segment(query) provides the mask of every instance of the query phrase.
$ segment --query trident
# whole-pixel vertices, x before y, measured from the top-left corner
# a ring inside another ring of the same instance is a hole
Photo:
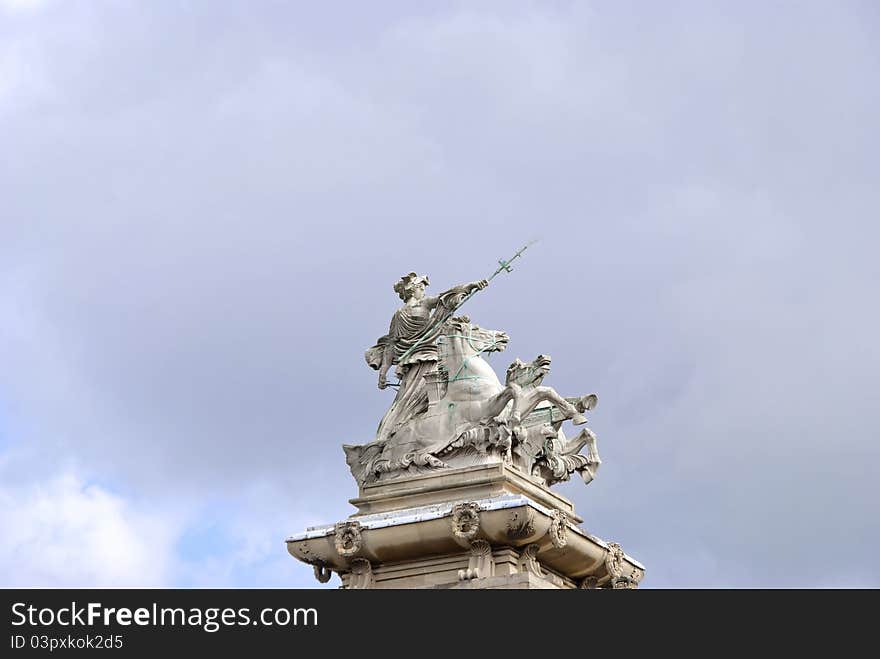
[[[537,238],[528,242],[514,254],[511,258],[506,260],[502,259],[498,259],[499,267],[488,277],[487,282],[491,282],[496,276],[502,272],[512,272],[510,265],[515,259],[519,257],[533,244],[537,242]],[[405,352],[397,361],[402,362],[444,321],[440,321],[425,331],[412,347]],[[450,315],[458,309],[480,289],[474,289],[464,297],[453,309],[449,310]],[[398,385],[390,384],[387,386],[400,386]]]

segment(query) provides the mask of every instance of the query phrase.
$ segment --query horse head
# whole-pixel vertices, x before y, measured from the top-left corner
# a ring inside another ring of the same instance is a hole
[[[540,386],[543,379],[550,371],[551,358],[546,355],[540,354],[531,362],[524,363],[518,358],[507,368],[506,379],[507,384],[515,383],[524,388]]]
[[[468,316],[464,315],[451,318],[444,324],[442,337],[439,342],[441,346],[441,361],[444,354],[448,356],[452,354],[465,358],[485,352],[499,352],[504,350],[509,342],[509,337],[505,331],[487,329],[471,323]]]
[[[509,341],[508,335],[502,331],[485,329],[471,323],[467,315],[447,319],[437,343],[440,369],[446,374],[448,383],[447,396],[454,399],[466,398],[470,400],[477,400],[481,397],[488,398],[498,393],[502,388],[497,375],[487,361],[482,358],[481,353],[504,351]]]

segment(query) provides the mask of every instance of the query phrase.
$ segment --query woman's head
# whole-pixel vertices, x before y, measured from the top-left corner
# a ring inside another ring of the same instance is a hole
[[[427,275],[418,275],[414,272],[410,272],[402,277],[394,286],[394,290],[399,296],[405,302],[412,298],[421,299],[424,295],[425,287],[429,285],[429,280]]]

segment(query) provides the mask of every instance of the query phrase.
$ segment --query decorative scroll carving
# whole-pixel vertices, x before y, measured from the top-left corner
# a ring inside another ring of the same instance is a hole
[[[548,533],[549,533],[553,546],[557,548],[563,548],[567,543],[568,521],[568,515],[565,511],[555,510],[551,512],[552,520]]]
[[[348,589],[368,589],[372,588],[374,583],[371,563],[366,558],[353,558],[350,563],[350,572]]]
[[[530,573],[538,577],[544,578],[545,574],[541,568],[539,563],[536,558],[538,552],[541,547],[537,544],[534,543],[527,546],[520,557],[519,566],[521,571]]]
[[[465,570],[459,570],[458,575],[459,580],[483,579],[494,576],[495,566],[490,543],[486,540],[478,539],[471,542],[471,554],[469,559],[468,568]]]
[[[337,552],[342,556],[352,556],[356,554],[360,551],[362,544],[361,526],[359,522],[355,521],[338,522],[335,526],[335,547]]]
[[[322,563],[318,563],[313,566],[315,578],[321,583],[327,583],[332,576],[332,570],[328,567]]]
[[[462,502],[454,505],[452,509],[452,527],[453,533],[457,538],[468,541],[472,540],[477,534],[479,530],[479,505],[473,502]]]

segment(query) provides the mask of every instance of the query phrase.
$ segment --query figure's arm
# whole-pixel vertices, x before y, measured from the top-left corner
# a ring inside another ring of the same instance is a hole
[[[442,302],[452,297],[465,296],[476,290],[481,290],[488,286],[488,281],[484,279],[459,285],[452,288],[442,293],[438,296],[425,297],[425,303],[432,309]]]
[[[484,279],[472,282],[460,285],[461,286],[456,287],[466,294],[469,294],[477,290],[482,290],[488,286],[488,281]]]

